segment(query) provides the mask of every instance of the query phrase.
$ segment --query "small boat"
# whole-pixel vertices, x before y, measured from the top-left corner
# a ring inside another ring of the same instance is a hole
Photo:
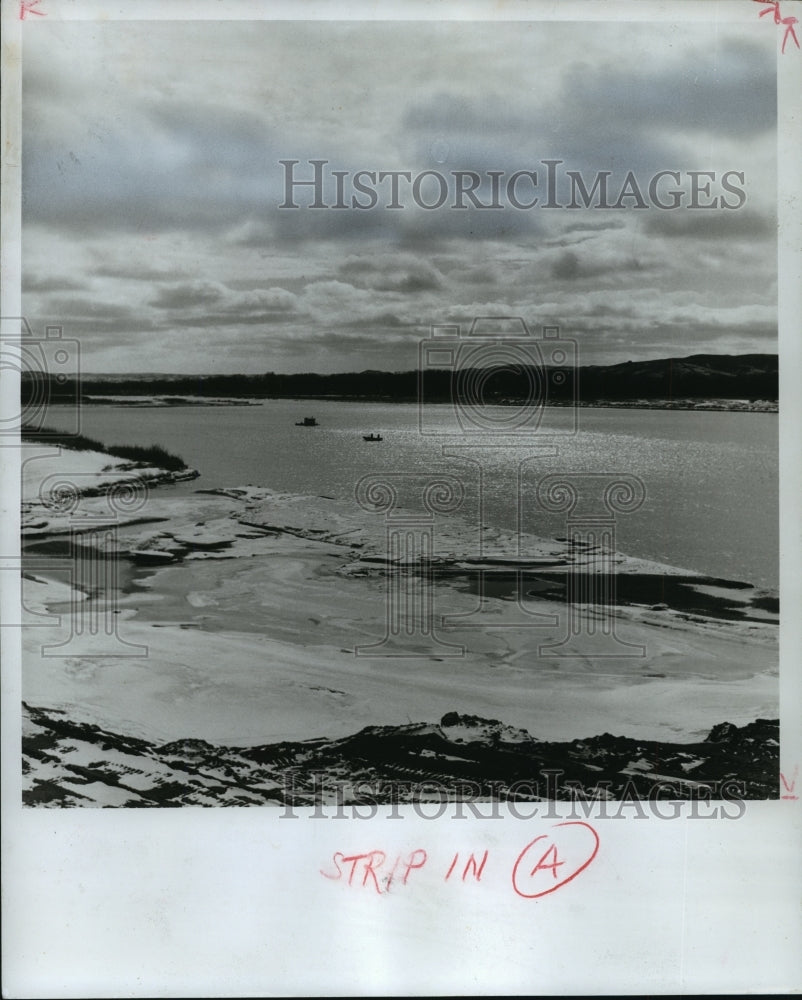
[[[383,441],[383,437],[379,434],[375,434],[371,433],[370,435],[363,435],[363,440],[367,442]]]
[[[305,417],[302,421],[296,422],[295,426],[301,426],[305,427],[318,426],[318,423],[314,417]]]

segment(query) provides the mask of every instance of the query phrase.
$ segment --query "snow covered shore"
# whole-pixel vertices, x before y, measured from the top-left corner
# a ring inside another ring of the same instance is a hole
[[[136,509],[109,511],[100,485],[131,477],[133,469],[107,469],[109,456],[70,453],[71,473],[96,477],[92,492],[64,510],[41,501],[39,484],[51,473],[41,458],[26,464],[24,534],[32,552],[72,530],[80,513],[93,514],[92,531],[80,535],[86,552],[110,544],[100,526],[114,524],[114,552],[135,579],[112,594],[86,588],[67,602],[64,582],[34,566],[25,574],[24,593],[28,609],[48,609],[57,621],[24,628],[24,700],[35,710],[64,713],[69,721],[152,742],[196,739],[227,747],[260,746],[286,740],[343,739],[370,725],[393,727],[434,720],[455,711],[525,729],[538,740],[565,741],[611,733],[618,737],[674,743],[702,741],[714,726],[726,721],[741,726],[778,715],[777,615],[770,596],[616,553],[608,558],[566,541],[485,532],[482,557],[478,556],[476,527],[448,516],[435,521],[432,554],[422,563],[387,551],[387,520],[346,501],[291,495],[252,486],[179,497],[156,489]],[[567,634],[567,581],[612,563],[631,593],[602,615],[590,604],[574,610],[583,627]],[[416,627],[391,630],[394,603],[410,593],[432,599],[434,631]],[[101,646],[86,628],[78,637],[74,617],[102,611],[113,624],[114,648]],[[600,658],[588,636],[601,621],[613,622],[619,646]],[[506,588],[477,595],[476,582],[480,569],[487,580],[519,586],[517,601]],[[690,605],[653,598],[668,580]],[[46,777],[32,765],[25,779],[29,792]],[[159,470],[137,470],[135,475],[158,481]],[[107,805],[123,805],[116,793],[107,791]],[[561,656],[543,651],[562,642]]]

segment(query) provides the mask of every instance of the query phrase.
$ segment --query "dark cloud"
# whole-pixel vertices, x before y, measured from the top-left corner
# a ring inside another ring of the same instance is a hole
[[[763,242],[776,235],[776,220],[752,210],[743,209],[730,211],[699,210],[669,211],[652,214],[641,223],[647,234],[676,238],[690,238],[699,240],[720,241],[742,240]]]
[[[52,314],[108,359],[117,343],[121,367],[149,367],[155,352],[182,367],[244,366],[267,349],[291,368],[349,369],[368,355],[375,367],[414,366],[416,340],[434,323],[482,315],[523,315],[535,325],[552,320],[574,327],[592,357],[670,353],[770,341],[776,304],[773,199],[776,47],[773,35],[725,24],[481,23],[232,23],[136,25],[50,24],[26,38],[23,161],[26,295],[38,314]],[[560,159],[558,201],[570,200],[565,171],[579,170],[589,190],[598,171],[609,170],[612,202],[630,170],[644,191],[656,170],[743,170],[749,201],[742,210],[621,212],[421,208],[385,209],[387,189],[375,209],[282,209],[285,176],[280,159],[297,159],[306,177],[310,159],[328,158],[327,170],[477,171],[484,176],[477,195],[489,202],[489,171],[537,170],[542,188],[549,157]]]
[[[379,258],[370,255],[349,257],[338,269],[341,275],[348,278],[356,287],[373,289],[378,292],[393,292],[405,295],[438,290],[444,286],[444,278],[437,269],[426,262],[413,259],[407,254],[386,254]]]
[[[164,337],[164,331],[148,316],[133,310],[126,316],[111,316],[106,314],[95,316],[67,314],[42,308],[38,313],[42,327],[51,323],[62,326],[64,338],[78,339],[83,360],[91,357],[91,352],[99,346],[120,347],[121,338],[138,349],[143,342],[144,335],[153,334],[159,338]]]
[[[45,276],[26,273],[22,279],[22,293],[37,292],[49,293],[71,291],[87,291],[89,287],[88,281],[62,276]]]
[[[449,275],[449,280],[474,287],[479,286],[493,286],[503,283],[504,268],[491,259],[478,265],[470,266],[460,263]]]
[[[620,220],[593,221],[588,220],[569,224],[564,227],[564,232],[568,233],[575,232],[588,232],[593,233],[608,230],[615,230],[625,228],[626,223]]]
[[[691,130],[743,139],[776,129],[776,65],[764,45],[743,40],[729,40],[721,43],[714,52],[697,47],[686,52],[680,62],[671,66],[654,68],[646,59],[637,67],[611,63],[603,67],[572,70],[564,76],[565,104],[587,120],[614,131],[620,126],[652,132],[659,130]]]
[[[204,282],[190,282],[171,286],[160,289],[158,293],[149,303],[153,307],[161,309],[179,310],[214,305],[222,300],[224,292],[219,286]]]
[[[409,321],[405,320],[393,312],[387,312],[385,311],[369,317],[364,318],[350,324],[353,329],[364,329],[407,328],[411,325]]]
[[[562,280],[576,280],[580,274],[579,258],[574,252],[568,251],[560,256],[553,264],[551,270],[552,277]]]
[[[244,326],[284,324],[293,320],[297,312],[297,300],[295,295],[281,288],[255,289],[248,291],[234,290],[219,283],[197,281],[169,286],[161,289],[149,305],[157,310],[164,310],[168,314],[163,321],[169,327],[207,327],[239,325]]]
[[[423,291],[431,291],[439,289],[442,283],[432,275],[405,275],[397,284],[389,286],[388,290],[398,291],[407,294],[411,294]]]
[[[74,296],[53,296],[47,299],[46,305],[51,313],[62,314],[67,317],[80,319],[91,318],[102,318],[110,322],[134,318],[139,315],[139,311],[134,307],[123,303],[107,301],[97,298],[86,298]]]
[[[172,268],[159,267],[146,262],[131,261],[124,264],[116,264],[102,263],[93,268],[93,274],[102,277],[109,277],[130,281],[149,282],[147,283],[179,279],[187,276],[183,268]]]
[[[475,142],[486,148],[496,148],[499,140],[507,141],[511,135],[521,134],[524,121],[532,122],[531,112],[525,116],[511,104],[510,94],[483,92],[480,99],[442,90],[427,95],[425,102],[412,104],[406,111],[402,120],[402,127],[414,134],[421,133],[439,136],[439,145],[432,144],[427,150],[429,154],[442,148],[442,155],[447,156],[451,163],[455,163],[457,150],[464,148],[466,134],[472,137]],[[443,144],[445,138],[453,140],[457,145]]]
[[[601,260],[583,257],[573,251],[569,250],[561,254],[551,265],[551,277],[561,281],[575,281],[585,279],[597,279],[607,275],[614,275],[619,276],[626,272],[641,272],[648,271],[653,265],[649,262],[631,257],[625,258],[612,258],[605,260]]]
[[[283,310],[244,312],[232,309],[231,310],[205,311],[194,314],[185,314],[179,317],[178,321],[171,325],[191,329],[197,328],[210,329],[217,329],[261,326],[286,325],[297,321],[297,317],[292,316]]]
[[[28,129],[24,148],[23,207],[25,223],[43,223],[66,231],[94,231],[159,232],[172,229],[218,229],[273,208],[265,178],[266,165],[277,159],[266,124],[256,115],[230,111],[205,102],[202,107],[181,102],[143,103],[125,123],[110,114],[102,132],[75,133],[67,139],[73,148],[64,147],[65,137],[58,132]]]

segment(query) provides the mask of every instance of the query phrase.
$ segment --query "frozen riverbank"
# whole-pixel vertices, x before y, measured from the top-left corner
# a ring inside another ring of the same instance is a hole
[[[55,573],[36,567],[37,557],[69,530],[76,511],[28,508],[26,538],[33,561],[24,581],[25,604],[33,614],[49,611],[57,621],[25,628],[24,699],[38,709],[61,712],[69,721],[156,744],[193,738],[224,747],[255,747],[283,741],[344,739],[370,726],[397,727],[417,721],[432,723],[451,712],[497,720],[551,742],[589,739],[602,733],[663,743],[698,742],[725,720],[740,726],[777,715],[777,596],[678,569],[555,540],[485,531],[480,555],[475,527],[450,516],[436,519],[431,552],[424,561],[387,550],[387,520],[352,503],[248,487],[179,497],[155,490],[134,513],[107,512],[103,494],[81,498],[78,509],[95,514],[94,530],[81,535],[84,557],[116,558],[129,568],[128,584],[111,593],[85,586],[71,592]],[[613,606],[569,605],[569,582],[613,567],[622,592]],[[432,631],[402,615],[397,633],[388,627],[398,594],[426,592],[432,603]],[[74,616],[102,613],[113,623],[112,649],[85,630],[77,636]],[[604,623],[613,623],[617,646],[600,657],[591,636]],[[108,551],[108,534],[97,528],[114,524],[114,552]],[[44,778],[33,768],[25,780],[29,789]],[[579,631],[566,629],[571,614]],[[108,804],[123,804],[109,791]]]

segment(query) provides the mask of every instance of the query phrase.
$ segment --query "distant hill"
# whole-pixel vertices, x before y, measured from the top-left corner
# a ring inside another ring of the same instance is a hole
[[[687,357],[623,363],[609,366],[588,366],[580,369],[580,398],[585,400],[600,399],[666,399],[679,398],[700,399],[707,398],[776,400],[778,396],[778,356],[763,354],[731,355],[699,354]]]
[[[778,400],[778,355],[772,354],[717,355],[701,354],[688,357],[583,366],[579,368],[491,367],[480,369],[433,369],[399,372],[366,371],[351,373],[321,374],[316,373],[235,375],[89,375],[59,383],[50,378],[48,388],[50,401],[73,401],[80,396],[171,395],[242,398],[323,398],[410,402],[422,398],[433,403],[473,397],[485,403],[517,403],[533,398],[557,405],[600,402],[695,400]],[[22,405],[41,399],[41,379],[22,373]]]

